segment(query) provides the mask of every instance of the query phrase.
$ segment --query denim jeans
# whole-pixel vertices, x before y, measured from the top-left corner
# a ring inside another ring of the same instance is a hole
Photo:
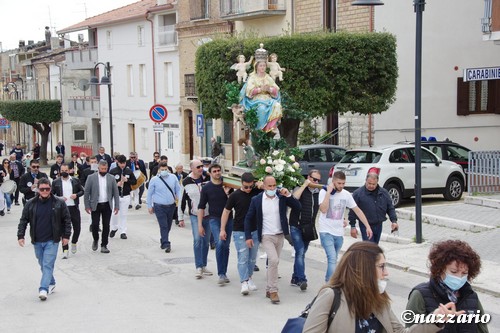
[[[369,241],[373,242],[377,244],[379,243],[382,231],[382,227],[383,223],[381,223],[374,225],[370,225],[371,230],[372,228],[373,235],[371,239],[368,239],[366,232],[366,228],[363,223],[359,224],[361,234],[363,241]]]
[[[162,249],[164,249],[170,246],[171,244],[169,240],[169,233],[171,229],[173,216],[176,209],[175,204],[170,205],[166,205],[154,204],[154,212],[156,216],[159,225],[161,238],[160,240]]]
[[[222,240],[219,238],[221,226],[221,222],[220,218],[210,217],[209,221],[211,232],[214,237],[214,241],[216,245],[216,256],[218,275],[226,275],[229,258],[230,249],[230,245],[233,227],[233,219],[228,219],[225,230],[227,235],[226,240]]]
[[[198,218],[194,215],[190,215],[191,224],[192,228],[193,242],[193,247],[195,260],[195,264],[196,268],[201,268],[207,266],[207,260],[209,249],[209,241],[211,232],[210,231],[209,222],[208,218],[204,218],[202,222],[203,227],[205,230],[205,236],[201,237],[198,230]]]
[[[53,274],[54,269],[54,265],[56,260],[59,243],[51,240],[46,242],[36,242],[34,245],[35,254],[41,269],[42,275],[40,283],[39,291],[44,290],[48,292],[49,288],[49,285],[55,285],[55,280]]]
[[[251,234],[254,245],[252,248],[248,248],[245,237],[245,232],[239,231],[233,231],[233,238],[235,246],[237,253],[238,265],[237,267],[240,278],[240,282],[246,281],[252,276],[258,252],[259,242],[257,229],[251,233]]]
[[[8,210],[12,209],[11,208],[12,202],[11,194],[5,193],[4,192],[5,202]]]
[[[305,254],[307,251],[310,241],[303,241],[301,229],[294,226],[290,226],[290,232],[295,252],[295,256],[293,272],[292,277],[292,282],[299,283],[307,280],[305,273]]]
[[[338,254],[343,244],[343,236],[335,236],[331,234],[327,233],[321,232],[320,237],[321,244],[325,251],[327,258],[328,265],[327,270],[325,277],[325,280],[327,283],[335,270],[337,262]]]

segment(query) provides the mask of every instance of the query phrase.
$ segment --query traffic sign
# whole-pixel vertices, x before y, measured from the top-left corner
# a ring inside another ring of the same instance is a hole
[[[157,133],[163,133],[164,131],[164,127],[163,125],[159,123],[155,123],[153,126],[154,132]]]
[[[197,127],[196,125],[197,131],[197,136],[202,137],[204,136],[204,119],[203,114],[197,114]]]
[[[8,126],[10,127],[9,121],[5,118],[0,118],[0,126]]]
[[[167,108],[162,105],[158,104],[154,104],[150,109],[149,113],[150,119],[154,122],[159,123],[163,122],[167,119],[168,113]]]

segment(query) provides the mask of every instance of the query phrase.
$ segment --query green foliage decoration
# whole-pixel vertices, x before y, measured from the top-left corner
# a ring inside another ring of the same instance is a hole
[[[38,124],[49,124],[61,120],[61,102],[58,100],[25,100],[21,101],[0,101],[0,112],[4,117],[10,121],[22,122],[31,125]]]

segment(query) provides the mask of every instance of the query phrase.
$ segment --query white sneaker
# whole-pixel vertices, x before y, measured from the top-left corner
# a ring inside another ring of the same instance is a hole
[[[267,253],[265,253],[258,258],[262,259],[267,259]]]
[[[206,267],[202,267],[202,271],[203,275],[210,276],[214,275],[213,274],[213,272],[209,271]]]
[[[242,282],[241,290],[241,294],[244,295],[248,295],[249,293],[249,286],[247,281],[243,281],[245,282]]]
[[[49,287],[48,294],[52,294],[53,293],[56,286],[54,285],[49,285]]]
[[[77,250],[77,244],[72,243],[71,246],[71,253],[76,254]]]
[[[68,250],[64,250],[63,253],[62,259],[68,259],[69,253],[68,255]]]
[[[257,286],[256,286],[251,278],[248,281],[248,288],[250,291],[254,291],[258,290]]]
[[[203,272],[202,268],[198,268],[197,267],[195,276],[197,279],[201,279],[203,274]]]
[[[46,290],[41,290],[39,293],[39,299],[43,301],[44,301],[48,298],[47,297],[48,294]]]

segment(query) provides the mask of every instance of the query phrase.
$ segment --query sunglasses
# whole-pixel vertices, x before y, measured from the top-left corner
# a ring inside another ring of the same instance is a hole
[[[203,167],[203,165],[199,165],[194,168],[199,169]]]
[[[322,180],[311,176],[309,177],[315,182],[319,182]]]
[[[38,169],[39,167],[40,166],[32,165],[31,168],[34,169]]]
[[[246,186],[248,185],[243,185],[243,189],[253,189],[254,187],[254,185]]]
[[[47,192],[51,190],[51,188],[49,187],[42,187],[44,188],[39,188],[39,191],[42,192]]]
[[[210,172],[212,173],[219,173],[222,171],[219,169],[215,169]]]

